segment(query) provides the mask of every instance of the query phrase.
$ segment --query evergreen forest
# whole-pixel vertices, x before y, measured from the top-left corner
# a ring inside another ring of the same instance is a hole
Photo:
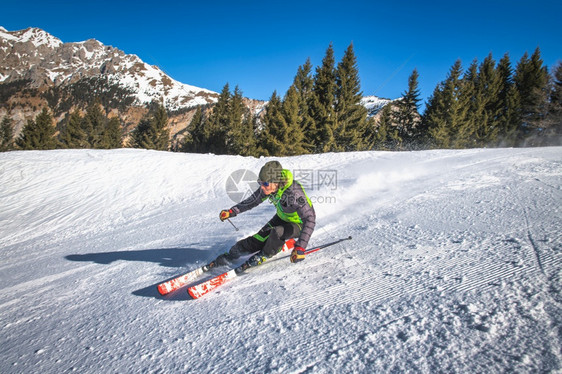
[[[178,141],[171,141],[168,113],[161,104],[153,103],[147,113],[130,133],[125,134],[120,118],[107,118],[100,100],[94,100],[85,110],[71,112],[59,123],[55,124],[50,109],[46,108],[33,120],[29,120],[16,139],[12,121],[7,115],[0,123],[0,151],[66,148],[95,148],[104,149],[128,147],[185,152],[225,154],[249,156],[288,156],[313,153],[377,150],[409,150],[490,147],[508,147],[562,145],[562,62],[549,69],[543,63],[538,47],[531,56],[526,52],[515,65],[507,53],[497,62],[491,54],[482,61],[473,60],[467,67],[458,59],[427,100],[424,112],[420,113],[421,100],[418,85],[421,78],[416,68],[412,71],[401,97],[390,102],[375,116],[370,116],[361,102],[363,96],[353,44],[349,44],[340,62],[335,61],[333,46],[329,45],[320,66],[313,67],[309,59],[298,68],[292,84],[284,94],[274,92],[261,115],[253,115],[244,103],[243,93],[237,85],[232,91],[228,83],[224,86],[216,104],[211,107],[199,107]]]

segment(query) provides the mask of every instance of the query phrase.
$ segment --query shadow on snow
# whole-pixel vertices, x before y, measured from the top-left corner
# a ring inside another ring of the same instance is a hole
[[[133,295],[147,297],[152,297],[164,300],[191,300],[184,288],[169,295],[164,296],[160,295],[157,289],[158,284],[174,278],[196,267],[195,264],[209,261],[216,255],[215,251],[204,250],[195,248],[179,248],[169,248],[138,250],[105,252],[82,254],[73,254],[65,256],[66,260],[80,262],[90,262],[107,265],[119,260],[128,261],[136,261],[156,263],[164,267],[179,268],[178,272],[169,278],[160,281],[154,284],[132,292]],[[220,245],[219,248],[226,245]]]
[[[194,263],[201,261],[209,257],[209,252],[194,248],[165,248],[163,249],[152,249],[142,250],[120,251],[69,255],[65,256],[66,260],[81,262],[92,262],[100,264],[110,264],[113,262],[121,260],[128,261],[136,261],[157,263],[165,267],[179,267]]]

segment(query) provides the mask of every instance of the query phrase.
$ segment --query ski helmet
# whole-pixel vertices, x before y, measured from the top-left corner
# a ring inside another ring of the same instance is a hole
[[[261,182],[276,183],[280,183],[282,180],[282,171],[283,169],[281,165],[278,161],[269,161],[262,167],[259,173],[259,181]]]

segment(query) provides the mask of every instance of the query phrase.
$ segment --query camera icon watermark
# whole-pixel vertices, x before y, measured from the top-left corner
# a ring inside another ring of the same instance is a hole
[[[226,181],[225,190],[230,199],[237,204],[252,196],[253,193],[259,188],[258,177],[254,172],[246,169],[239,169],[230,174]]]

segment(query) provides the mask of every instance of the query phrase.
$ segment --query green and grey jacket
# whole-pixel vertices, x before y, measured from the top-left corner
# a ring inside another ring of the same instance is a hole
[[[314,208],[303,187],[298,181],[294,181],[292,173],[285,168],[282,172],[282,177],[283,181],[276,193],[269,195],[265,195],[261,187],[246,199],[232,208],[237,214],[247,211],[257,206],[266,200],[268,200],[276,206],[278,217],[287,222],[296,223],[301,229],[301,233],[295,244],[305,249],[314,230],[316,222],[316,217]]]

